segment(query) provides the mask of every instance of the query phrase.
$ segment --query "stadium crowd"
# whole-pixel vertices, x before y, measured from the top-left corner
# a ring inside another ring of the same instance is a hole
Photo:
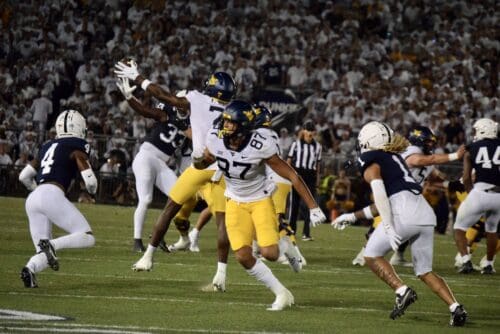
[[[500,121],[498,58],[500,47],[496,32],[499,21],[498,3],[492,0],[478,1],[438,1],[420,0],[300,1],[264,0],[249,2],[239,0],[225,1],[91,1],[65,0],[56,2],[33,1],[0,1],[0,21],[3,38],[0,43],[0,163],[22,165],[37,153],[38,145],[54,135],[52,125],[60,111],[70,108],[80,111],[87,117],[94,169],[106,164],[112,150],[121,150],[128,167],[152,122],[133,112],[117,91],[112,64],[128,56],[133,57],[147,76],[170,91],[199,88],[209,73],[219,70],[233,75],[238,85],[238,96],[251,99],[260,89],[286,91],[302,108],[297,114],[297,125],[304,118],[313,120],[326,157],[344,159],[354,153],[355,139],[361,126],[370,120],[384,121],[405,135],[413,125],[422,124],[432,129],[439,139],[437,152],[452,152],[469,139],[472,119],[484,117]],[[298,128],[282,128],[280,132],[284,153],[289,149]]]

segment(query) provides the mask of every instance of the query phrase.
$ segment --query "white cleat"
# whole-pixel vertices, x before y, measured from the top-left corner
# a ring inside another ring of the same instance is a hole
[[[365,265],[364,252],[365,248],[363,247],[353,260],[352,263],[355,266],[363,266]]]
[[[266,310],[270,311],[280,311],[287,307],[291,307],[294,303],[294,297],[289,290],[285,289],[285,290],[277,295],[275,300],[272,305]]]
[[[198,234],[194,233],[194,230],[191,230],[188,235],[189,240],[190,244],[189,249],[191,252],[200,252],[200,249],[198,245]]]
[[[149,271],[152,269],[153,263],[152,258],[146,254],[144,254],[142,258],[133,265],[132,264],[132,269],[135,271]]]
[[[396,251],[392,256],[389,262],[392,265],[408,267],[413,267],[413,263],[410,262],[405,260],[403,256],[403,253]]]
[[[218,292],[225,292],[226,290],[225,286],[226,278],[225,274],[223,274],[219,272],[217,272],[213,279],[212,283],[213,291]]]
[[[174,252],[181,251],[185,251],[189,249],[190,245],[190,241],[188,236],[180,236],[179,240],[174,244],[168,246],[168,250],[173,253]]]
[[[281,238],[283,247],[285,248],[283,253],[288,260],[289,264],[293,271],[298,272],[302,270],[302,264],[301,255],[295,247],[288,236],[285,236]]]
[[[458,252],[455,257],[455,265],[454,263],[455,268],[461,268],[463,264],[462,258],[460,253]]]

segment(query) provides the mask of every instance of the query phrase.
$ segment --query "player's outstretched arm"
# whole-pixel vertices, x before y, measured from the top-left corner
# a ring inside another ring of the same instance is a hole
[[[167,114],[161,110],[157,108],[150,108],[144,105],[132,94],[136,87],[137,86],[130,86],[129,79],[125,77],[123,78],[118,78],[116,84],[118,88],[132,109],[141,115],[145,117],[153,119],[160,122],[166,122],[168,119]]]
[[[331,224],[335,229],[342,230],[349,225],[355,222],[360,219],[372,219],[379,214],[375,205],[376,204],[371,204],[360,210],[353,212],[349,213],[345,213],[337,217]]]
[[[433,165],[446,163],[452,161],[458,160],[462,158],[465,152],[465,146],[461,145],[456,152],[448,154],[432,154],[428,155],[422,154],[413,154],[407,157],[405,161],[410,168],[415,167],[421,167]]]
[[[192,157],[193,166],[197,169],[204,169],[211,165],[211,164],[215,162],[215,157],[207,150],[209,149],[205,149],[204,154],[203,156],[199,157]]]
[[[116,63],[114,73],[120,78],[126,78],[131,80],[145,91],[147,91],[159,100],[172,106],[177,107],[180,116],[185,116],[189,113],[190,105],[189,101],[183,96],[179,97],[168,92],[159,85],[152,82],[139,74],[135,61],[122,62]]]
[[[321,224],[326,221],[326,217],[316,202],[309,189],[303,180],[289,164],[283,160],[276,154],[275,154],[268,159],[264,160],[277,174],[289,180],[292,184],[294,188],[299,194],[306,204],[310,211],[310,222],[311,226],[315,227]]]

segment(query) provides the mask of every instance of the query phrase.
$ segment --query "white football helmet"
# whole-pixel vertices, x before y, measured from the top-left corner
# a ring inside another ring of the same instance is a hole
[[[376,121],[372,121],[364,125],[360,131],[358,137],[358,143],[361,153],[372,150],[382,149],[392,140],[394,132],[390,127],[385,124],[381,122]]]
[[[486,118],[481,118],[474,123],[473,128],[475,133],[474,134],[473,141],[476,141],[481,139],[490,138],[495,138],[497,137],[498,129],[498,123],[493,121],[493,120]]]
[[[65,110],[58,116],[55,124],[57,137],[55,138],[71,137],[75,137],[85,139],[87,130],[85,118],[76,110]]]

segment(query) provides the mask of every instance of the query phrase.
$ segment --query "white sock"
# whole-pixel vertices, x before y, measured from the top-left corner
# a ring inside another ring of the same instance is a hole
[[[460,305],[458,302],[455,302],[449,306],[449,308],[450,312],[454,312],[456,308]]]
[[[217,272],[221,274],[226,275],[227,265],[227,263],[218,262],[217,267]]]
[[[282,292],[286,289],[281,283],[274,275],[268,267],[259,259],[257,259],[255,265],[250,269],[246,270],[249,275],[254,277],[261,282],[267,287],[276,295]]]
[[[191,234],[193,238],[198,238],[199,233],[200,231],[195,227],[190,231],[190,235]]]
[[[399,288],[395,290],[396,294],[401,295],[403,295],[407,288],[408,288],[407,285],[404,285]]]
[[[494,260],[491,261],[487,260],[485,262],[485,266],[491,265],[493,268],[494,264]]]
[[[147,257],[146,256],[152,259],[153,257],[153,255],[157,248],[153,246],[150,244],[148,244],[148,246],[143,256],[143,257]]]
[[[290,241],[289,237],[285,236],[285,237],[280,238],[278,243],[279,249],[279,256],[283,256],[290,246],[291,241]]]
[[[94,246],[95,242],[94,235],[81,232],[77,232],[79,233],[74,233],[57,238],[50,241],[56,251],[61,249],[72,248],[86,248]]]
[[[37,273],[42,271],[46,269],[49,266],[48,263],[46,255],[43,253],[38,253],[33,256],[30,259],[26,265],[33,273]]]
[[[471,255],[469,254],[465,254],[467,255],[462,256],[462,263],[464,263],[464,264],[469,261],[471,261]]]

